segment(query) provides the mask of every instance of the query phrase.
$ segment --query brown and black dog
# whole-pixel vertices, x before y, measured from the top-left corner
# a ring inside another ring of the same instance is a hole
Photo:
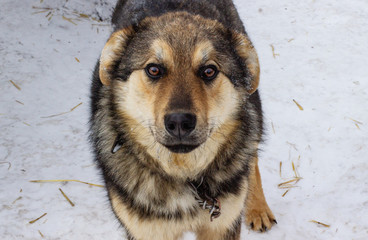
[[[231,0],[119,0],[112,19],[115,29],[104,48],[94,73],[92,89],[91,139],[94,147],[96,159],[103,174],[113,211],[127,232],[128,239],[151,239],[164,240],[179,239],[185,231],[193,231],[199,240],[231,240],[240,238],[241,221],[244,214],[246,223],[256,230],[264,231],[271,228],[276,221],[264,198],[258,166],[258,145],[262,137],[262,114],[260,98],[257,90],[260,69],[257,55]]]

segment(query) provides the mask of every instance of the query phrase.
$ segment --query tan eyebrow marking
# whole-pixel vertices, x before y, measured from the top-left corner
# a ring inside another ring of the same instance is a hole
[[[193,60],[192,62],[193,66],[199,66],[204,64],[210,60],[212,56],[211,56],[214,52],[214,48],[211,42],[209,41],[205,41],[197,44],[195,49],[193,53]]]
[[[158,39],[154,40],[151,46],[151,54],[153,55],[152,58],[161,63],[165,63],[167,65],[171,66],[173,63],[174,62],[173,51],[169,44],[163,40],[161,39]]]

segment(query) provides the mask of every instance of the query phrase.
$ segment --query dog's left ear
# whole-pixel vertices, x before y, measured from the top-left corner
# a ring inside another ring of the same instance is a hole
[[[234,31],[235,32],[232,32],[234,42],[235,42],[234,46],[237,53],[243,60],[250,75],[250,81],[247,86],[247,92],[250,94],[254,93],[257,89],[259,84],[260,76],[260,70],[258,58],[257,54],[249,38],[245,35]]]
[[[128,39],[134,34],[133,27],[128,27],[117,31],[113,33],[107,42],[102,51],[100,59],[99,74],[100,79],[103,84],[107,86],[111,83],[112,79],[111,73],[117,60],[122,57],[125,51],[127,44]]]

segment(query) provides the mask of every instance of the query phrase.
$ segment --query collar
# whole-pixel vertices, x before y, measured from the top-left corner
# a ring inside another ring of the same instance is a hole
[[[190,189],[199,205],[203,210],[209,210],[210,218],[211,223],[214,219],[218,218],[221,214],[221,205],[220,201],[216,198],[215,197],[211,197],[206,194],[203,182],[204,182],[204,177],[202,177],[199,184],[196,187],[194,182],[188,182]],[[202,188],[199,187],[203,186],[202,187]]]

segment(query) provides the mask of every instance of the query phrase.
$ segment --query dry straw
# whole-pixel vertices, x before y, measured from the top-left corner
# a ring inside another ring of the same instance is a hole
[[[32,180],[29,182],[38,183],[44,183],[61,182],[76,182],[86,184],[92,186],[101,187],[105,187],[102,185],[94,184],[78,180],[68,179],[63,179],[61,180]]]
[[[279,170],[279,174],[281,178],[282,176],[282,161],[280,161]]]
[[[12,202],[12,204],[15,204],[17,201],[22,199],[21,195],[20,197],[19,197]]]
[[[60,187],[59,190],[66,200],[70,203],[73,208],[75,205],[68,197],[62,190]]]
[[[315,220],[311,220],[309,221],[328,228],[330,227],[330,225],[326,224],[323,223]]]
[[[280,189],[284,189],[296,187],[295,184],[299,182],[299,180],[303,179],[299,177],[298,177],[296,178],[295,178],[291,180],[278,184],[278,186]]]
[[[294,98],[293,101],[298,107],[302,112],[304,109]]]
[[[273,58],[277,59],[275,58],[278,56],[280,56],[280,54],[275,53],[275,49],[274,45],[270,44],[272,50]]]
[[[286,190],[284,194],[281,196],[283,197],[289,192],[289,188],[288,190]]]
[[[45,213],[39,217],[35,219],[30,221],[29,223],[32,224],[39,220],[48,214],[46,213]]]
[[[73,111],[78,107],[83,104],[82,102],[80,103],[74,107],[69,110],[70,111],[59,113],[60,114],[49,115],[51,116],[40,117],[43,118],[50,118],[63,115],[66,114],[67,114]]]
[[[283,182],[279,184],[278,183],[278,188],[281,189],[286,189],[286,190],[282,195],[283,198],[290,190],[291,189],[297,187],[296,184],[302,179],[299,175],[296,167],[295,166],[294,162],[292,160],[292,168],[294,173],[294,177],[290,180]],[[280,160],[279,172],[281,178],[282,176],[282,162]],[[300,159],[300,155],[298,159],[299,161]]]
[[[68,18],[63,15],[62,18],[67,21],[75,25],[78,25],[74,22],[73,21],[71,18]]]
[[[101,22],[100,20],[86,14],[80,13],[76,11],[71,11],[65,7],[61,8],[56,8],[42,7],[32,6],[33,10],[34,9],[38,11],[32,13],[32,15],[43,13],[47,13],[48,14],[44,16],[50,21],[54,15],[61,15],[62,19],[71,23],[76,26],[78,24],[74,21],[80,21],[83,19],[88,19],[92,20],[96,22]],[[73,18],[67,17],[65,15],[72,15],[76,16]]]
[[[9,80],[12,84],[12,85],[18,89],[20,92],[21,90],[21,89],[14,81],[10,80]]]
[[[360,130],[360,125],[363,125],[363,123],[359,121],[349,117],[350,120],[352,120],[357,128],[358,129]]]

